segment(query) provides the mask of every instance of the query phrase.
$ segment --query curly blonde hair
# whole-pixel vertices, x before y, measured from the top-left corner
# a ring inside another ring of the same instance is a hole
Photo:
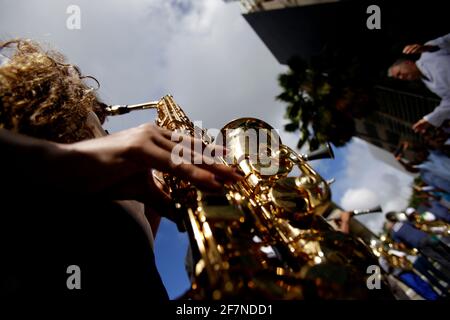
[[[54,51],[46,51],[35,41],[18,39],[0,43],[0,49],[14,46],[15,52],[7,63],[0,67],[0,127],[5,129],[35,137],[46,139],[51,141],[67,143],[93,138],[92,134],[85,124],[88,113],[93,110],[103,124],[106,116],[104,104],[99,101],[93,89],[88,87],[83,81],[84,78],[77,67],[66,63],[63,55]]]

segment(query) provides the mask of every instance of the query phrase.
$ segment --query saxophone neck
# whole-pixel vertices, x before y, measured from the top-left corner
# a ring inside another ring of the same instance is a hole
[[[153,109],[157,109],[159,101],[150,101],[152,102],[140,103],[142,104],[124,105],[114,105],[106,107],[106,112],[110,115],[114,116],[115,115],[120,115],[128,113],[133,111],[140,110]]]

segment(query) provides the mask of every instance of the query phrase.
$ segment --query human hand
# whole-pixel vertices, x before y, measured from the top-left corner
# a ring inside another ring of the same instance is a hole
[[[426,120],[422,118],[422,119],[416,122],[412,127],[413,130],[417,133],[419,133],[424,134],[428,129],[432,127],[432,125]]]
[[[345,211],[346,212],[342,212],[340,216],[340,219],[338,220],[339,230],[340,231],[346,234],[349,234],[350,230],[350,225],[349,227],[351,216],[352,218],[352,214],[351,212]]]
[[[413,54],[422,53],[422,47],[424,47],[420,44],[412,44],[404,47],[403,52],[405,54]]]
[[[337,230],[342,232],[348,234],[350,230],[349,231],[349,226],[350,220],[352,216],[352,212],[344,211],[342,212],[340,212],[339,217],[334,218],[330,219],[336,224],[337,228],[336,227]]]
[[[71,156],[66,157],[67,170],[75,170],[80,186],[91,192],[105,192],[114,189],[114,196],[122,199],[127,198],[139,201],[142,196],[142,185],[148,183],[149,170],[153,169],[168,173],[191,182],[203,189],[221,189],[224,183],[237,181],[242,178],[235,170],[224,165],[215,163],[210,155],[217,151],[223,151],[223,147],[211,146],[204,147],[202,154],[194,151],[191,145],[202,141],[188,136],[178,135],[178,141],[171,141],[174,133],[151,124],[147,124],[120,132],[104,137],[80,142],[68,145],[58,145]],[[182,145],[183,161],[178,163],[172,152],[176,146]],[[122,189],[117,187],[122,185]]]
[[[403,54],[420,54],[424,52],[433,51],[433,50],[435,47],[433,46],[417,44],[412,44],[404,47],[403,52]]]
[[[404,151],[408,149],[409,145],[410,144],[406,141],[403,141],[394,153],[396,160],[400,160],[403,155]]]

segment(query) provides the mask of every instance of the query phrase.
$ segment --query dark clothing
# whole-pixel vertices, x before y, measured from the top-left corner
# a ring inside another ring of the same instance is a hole
[[[444,274],[447,282],[450,283],[450,249],[438,239],[433,237],[428,238],[423,240],[418,248],[423,255],[436,263],[435,264],[436,269],[440,271],[443,275]]]
[[[391,230],[391,235],[393,240],[397,242],[402,242],[413,248],[418,248],[422,240],[428,237],[428,234],[416,228],[409,222],[404,222],[401,226],[397,231]]]
[[[22,294],[45,295],[78,295],[91,297],[104,296],[121,296],[140,295],[155,300],[167,300],[168,297],[155,265],[153,252],[146,236],[136,221],[117,203],[91,200],[81,201],[75,199],[67,200],[56,197],[48,201],[25,199],[17,200],[4,198],[0,213],[0,295]],[[71,265],[78,265],[81,271],[81,290],[68,290],[66,283],[68,277],[67,268]]]
[[[419,257],[414,264],[414,267],[426,277],[432,284],[438,288],[446,295],[449,291],[448,285],[450,282],[450,249],[436,237],[431,236],[424,232],[415,228],[410,222],[403,222],[400,228],[395,231],[395,225],[391,231],[391,235],[395,242],[402,242],[413,248],[417,248],[423,257]],[[445,284],[439,282],[441,280],[445,282]]]
[[[450,214],[449,210],[438,202],[436,201],[432,201],[430,202],[431,206],[429,207],[429,211],[433,213],[437,218],[438,219],[445,221],[449,223],[450,223]]]
[[[431,212],[435,215],[437,219],[450,223],[450,214],[449,210],[438,202],[436,201],[431,201],[429,206],[422,205],[417,208],[417,211],[422,214],[423,213],[427,211]]]
[[[416,260],[413,265],[415,269],[425,277],[430,283],[441,291],[442,296],[447,296],[449,292],[449,281],[448,277],[440,272],[436,267],[436,263],[432,263],[426,258],[420,255]]]
[[[427,300],[437,300],[440,298],[437,294],[427,282],[423,280],[417,275],[412,272],[404,272],[399,275],[400,280],[411,288],[417,293]]]

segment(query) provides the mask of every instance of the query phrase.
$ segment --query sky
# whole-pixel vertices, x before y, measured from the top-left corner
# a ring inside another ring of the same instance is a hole
[[[241,15],[238,3],[225,3],[219,0],[0,0],[0,39],[5,40],[17,37],[32,38],[64,53],[70,62],[79,66],[84,74],[95,76],[101,84],[98,94],[106,104],[129,104],[155,100],[170,93],[193,121],[202,121],[204,128],[219,128],[233,119],[248,116],[262,119],[278,129],[284,144],[294,147],[298,137],[294,134],[283,132],[284,117],[284,106],[274,98],[280,91],[276,79],[286,68],[279,64]],[[358,139],[354,139],[346,146],[335,150],[336,160],[323,160],[312,163],[325,179],[335,178],[336,182],[332,186],[333,200],[347,210],[370,208],[380,204],[385,212],[404,209],[410,197],[412,176],[378,160],[388,155]],[[179,233],[173,223],[163,220],[157,236],[155,252],[158,268],[171,298],[179,296],[189,285],[184,268],[184,257],[188,243],[186,235]],[[112,118],[104,125],[111,132],[125,129],[154,120],[155,114],[152,110]],[[70,5],[77,5],[81,11],[81,28],[73,30],[67,28],[66,22],[70,15],[65,12]],[[373,231],[379,231],[383,221],[383,215],[376,214],[359,218]]]

